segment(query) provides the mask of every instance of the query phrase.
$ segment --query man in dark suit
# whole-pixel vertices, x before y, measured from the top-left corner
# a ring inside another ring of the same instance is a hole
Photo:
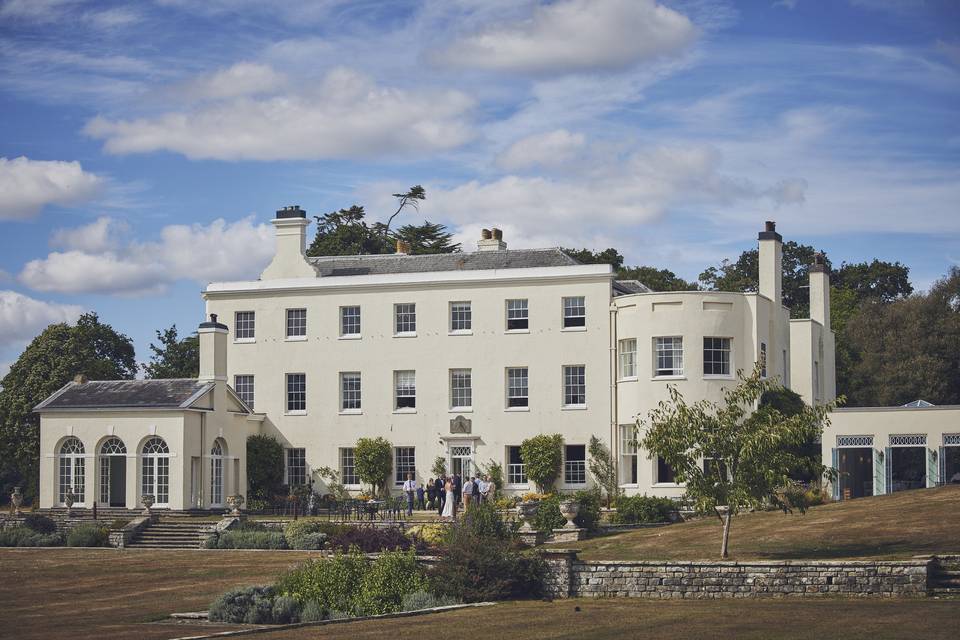
[[[445,500],[444,481],[442,477],[438,477],[435,481],[434,486],[435,490],[435,494],[437,497],[437,505],[438,515],[442,515]]]
[[[458,474],[454,474],[453,478],[453,482],[454,504],[458,507],[461,503],[462,491],[463,485],[461,476]]]

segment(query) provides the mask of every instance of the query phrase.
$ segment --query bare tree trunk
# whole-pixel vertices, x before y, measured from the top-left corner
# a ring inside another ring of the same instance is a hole
[[[721,557],[724,559],[728,558],[728,544],[730,528],[732,516],[732,510],[728,507],[723,520],[723,531],[722,538]]]

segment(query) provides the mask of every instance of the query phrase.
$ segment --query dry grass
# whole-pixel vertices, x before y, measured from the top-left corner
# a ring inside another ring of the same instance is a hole
[[[743,514],[734,518],[731,530],[730,551],[732,559],[777,559],[905,558],[915,555],[960,551],[960,534],[957,517],[960,512],[960,486],[946,486],[828,504],[812,508],[805,513],[762,512]],[[721,529],[718,518],[704,518],[660,528],[637,530],[592,539],[577,544],[583,559],[670,559],[687,560],[716,559],[719,553]]]

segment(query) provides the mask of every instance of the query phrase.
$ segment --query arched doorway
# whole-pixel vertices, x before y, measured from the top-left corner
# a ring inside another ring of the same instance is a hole
[[[226,446],[222,439],[219,438],[215,440],[211,449],[211,482],[210,507],[222,507],[224,504],[224,462],[226,451]]]
[[[69,437],[62,442],[58,454],[59,461],[58,468],[59,475],[58,482],[58,500],[61,505],[65,505],[67,493],[72,490],[75,495],[74,505],[83,506],[85,502],[85,450],[81,441],[75,437]]]
[[[141,451],[142,467],[141,495],[154,495],[154,506],[163,507],[168,506],[169,500],[169,459],[170,455],[169,448],[165,441],[160,436],[155,436],[148,439],[144,444]]]
[[[99,451],[99,502],[111,507],[126,507],[126,455],[127,451],[125,445],[121,439],[116,437],[108,437],[101,445]]]

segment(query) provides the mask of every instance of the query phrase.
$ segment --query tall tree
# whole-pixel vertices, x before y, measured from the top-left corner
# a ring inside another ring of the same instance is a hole
[[[306,252],[308,256],[327,256],[392,253],[394,249],[393,244],[377,228],[366,223],[364,207],[355,204],[348,209],[343,209],[316,217],[317,227],[315,238]]]
[[[585,248],[581,249],[560,248],[563,252],[572,257],[582,264],[610,264],[615,270],[619,270],[623,265],[624,261],[624,257],[616,248],[608,248],[602,251],[594,251]]]
[[[382,234],[385,238],[389,233],[390,225],[395,217],[406,207],[411,207],[419,212],[419,202],[426,199],[425,189],[420,185],[415,185],[406,192],[392,194],[398,201],[398,208],[388,219],[386,223],[383,227]]]
[[[453,242],[453,234],[447,231],[447,227],[441,224],[425,221],[420,225],[407,224],[401,227],[391,236],[395,240],[402,240],[408,243],[412,254],[430,254],[455,253],[460,251],[461,245]]]
[[[852,292],[858,301],[873,300],[883,303],[887,303],[907,297],[914,291],[909,281],[909,268],[899,262],[892,263],[875,259],[870,262],[852,263],[844,263],[831,276],[831,281],[834,287]]]
[[[3,493],[9,493],[11,484],[24,484],[29,497],[35,495],[38,480],[39,440],[39,417],[31,409],[80,373],[91,379],[132,379],[137,370],[133,343],[130,338],[116,331],[109,325],[101,323],[96,313],[86,313],[80,317],[74,327],[64,323],[50,325],[30,343],[0,383],[0,460],[4,481]]]
[[[162,331],[157,329],[156,334],[159,345],[151,343],[149,347],[153,354],[149,363],[143,363],[141,367],[146,377],[151,379],[170,378],[196,378],[199,374],[199,340],[196,334],[179,339],[176,324]]]
[[[668,386],[670,400],[663,402],[644,419],[638,420],[638,442],[652,456],[658,456],[673,468],[677,482],[686,484],[686,494],[700,513],[717,515],[722,525],[721,558],[727,558],[732,519],[745,508],[765,508],[770,503],[787,512],[794,508],[804,509],[806,505],[791,500],[787,490],[791,482],[791,472],[798,467],[812,467],[815,477],[822,477],[829,470],[818,461],[810,461],[795,453],[806,444],[819,439],[833,404],[796,407],[790,402],[769,402],[758,407],[758,403],[765,394],[781,388],[777,379],[763,379],[759,362],[748,376],[741,375],[739,385],[724,390],[721,404],[703,400],[688,404],[674,385]]]

